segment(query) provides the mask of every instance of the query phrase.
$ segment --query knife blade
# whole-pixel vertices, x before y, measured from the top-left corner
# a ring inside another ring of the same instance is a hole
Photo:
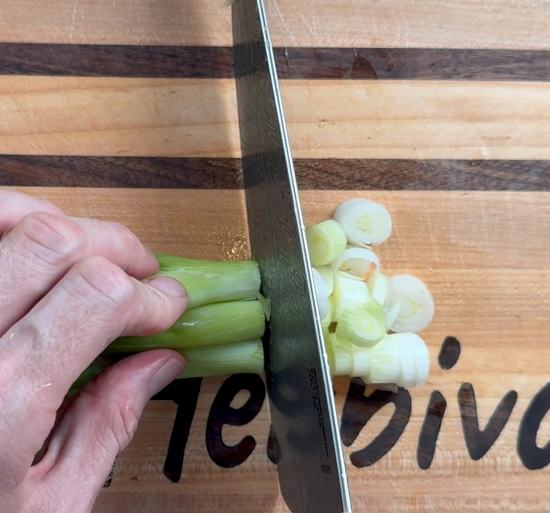
[[[305,232],[276,69],[263,0],[235,0],[232,4],[232,19],[236,86],[243,174],[250,242],[252,257],[258,262],[262,276],[262,292],[271,302],[271,314],[265,336],[266,374],[272,429],[279,447],[278,474],[282,496],[292,513],[334,513],[351,512],[351,502],[329,367],[324,347],[319,313],[314,293],[314,284],[306,243]]]

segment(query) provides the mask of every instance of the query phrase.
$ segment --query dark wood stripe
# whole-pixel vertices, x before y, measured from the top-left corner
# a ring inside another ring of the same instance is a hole
[[[102,77],[155,78],[227,78],[233,76],[233,52],[231,47],[190,47],[109,45],[36,44],[29,43],[0,43],[0,74],[9,75],[32,75]]]
[[[447,160],[437,159],[429,160],[371,159],[331,159],[319,160],[300,160],[296,162],[298,184],[303,189],[338,190],[405,190],[428,191],[434,190],[481,191],[550,191],[550,160]]]
[[[487,50],[463,49],[383,49],[369,48],[363,49],[341,48],[290,48],[276,49],[278,70],[280,78],[305,79],[392,79],[425,80],[528,81],[550,81],[550,51]]]
[[[303,48],[274,48],[279,75],[283,79],[388,79],[428,80],[550,81],[550,51],[461,49]],[[0,75],[38,75],[144,77],[155,78],[233,78],[233,50],[229,47],[188,47],[154,46],[44,44],[25,43],[0,43]]]
[[[299,187],[304,190],[413,190],[422,191],[437,190],[492,191],[550,191],[550,160],[500,160],[475,161],[469,160],[392,160],[334,159],[295,159],[295,168]],[[109,157],[0,155],[0,185],[5,186],[148,188],[215,189],[239,189],[243,186],[240,159],[203,158]]]
[[[0,185],[7,186],[76,187],[143,188],[221,189],[242,189],[242,177],[239,159],[205,158],[124,157],[51,156],[13,155],[0,155]]]

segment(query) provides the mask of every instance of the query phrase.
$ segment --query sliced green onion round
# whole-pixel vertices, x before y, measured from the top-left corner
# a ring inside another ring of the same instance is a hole
[[[400,343],[401,359],[401,382],[396,384],[407,389],[415,387],[417,378],[417,367],[413,344],[408,341],[409,340],[398,341],[394,338],[393,343]],[[406,334],[397,334],[401,336]]]
[[[393,383],[398,384],[401,380],[402,369],[401,360],[401,353],[399,344],[394,344],[389,334],[387,335],[371,349],[371,366],[368,378],[369,382],[374,384],[381,383]]]
[[[399,385],[405,388],[410,388],[418,386],[423,386],[428,376],[430,362],[428,349],[424,341],[417,335],[413,333],[400,333],[390,335],[394,343],[399,344],[403,353],[402,364],[402,383]],[[409,357],[404,357],[406,353]]]
[[[358,303],[350,307],[343,309],[339,317],[335,332],[339,341],[352,344],[361,347],[371,347],[381,340],[386,335],[385,319],[381,305],[377,301],[371,300],[367,303]]]
[[[342,272],[336,272],[334,276],[334,289],[333,294],[335,305],[335,309],[333,322],[338,322],[342,311],[349,309],[361,304],[368,304],[371,299],[366,283],[360,279]]]
[[[330,296],[333,291],[334,281],[334,277],[332,269],[328,266],[321,266],[315,268],[319,273],[325,282],[327,289],[327,295]]]
[[[320,319],[323,320],[326,316],[328,312],[328,296],[326,286],[324,281],[318,271],[314,268],[312,268],[312,272],[314,279],[314,284],[317,302],[319,310]]]
[[[335,220],[329,220],[310,226],[306,228],[306,237],[311,263],[314,266],[321,266],[331,264],[339,253],[340,253],[346,248],[346,235],[340,225]]]
[[[338,339],[337,335],[335,333],[331,334],[327,334],[329,342],[330,352],[333,357],[332,361],[331,372],[332,376],[339,376],[358,377],[366,375],[370,372],[371,357],[368,350],[361,348],[357,348],[346,344],[342,344]]]
[[[335,333],[331,333],[329,336],[329,342],[333,356],[333,361],[332,376],[350,376],[353,370],[353,352],[351,347],[343,345],[339,342]]]
[[[374,272],[379,271],[380,263],[376,254],[370,250],[361,248],[350,248],[339,254],[332,265],[333,272],[340,271],[362,279],[366,281],[372,276]]]
[[[392,229],[392,222],[391,217],[387,210],[381,205],[366,199],[351,199],[340,204],[336,209],[333,217],[342,227],[350,243],[364,247],[371,244],[379,244],[385,241],[390,236]]]
[[[323,318],[321,322],[323,329],[326,329],[328,333],[328,331],[329,327],[333,321],[333,320],[335,313],[335,304],[334,297],[330,295],[327,299],[328,309],[327,315]]]
[[[380,272],[375,272],[372,276],[367,283],[367,287],[373,299],[377,301],[380,305],[384,305],[386,299],[388,287],[388,277]]]
[[[328,327],[323,326],[322,336],[323,336],[324,347],[327,358],[331,371],[331,375],[334,375],[335,359],[335,351],[331,342],[330,334],[328,328]]]
[[[398,333],[387,335],[376,345],[371,350],[371,368],[368,379],[370,383],[392,383],[405,388],[411,388],[424,385],[428,375],[430,362],[428,349],[423,340],[417,335],[413,333]]]
[[[370,372],[371,360],[370,352],[368,349],[360,348],[353,348],[352,356],[353,362],[351,371],[348,377],[354,378],[368,376]]]
[[[426,345],[422,339],[415,334],[413,345],[413,350],[416,363],[416,386],[424,386],[428,377],[429,373],[430,363],[430,358],[428,349]]]
[[[390,277],[388,281],[388,293],[386,303],[386,311],[390,309],[399,301],[400,307],[396,320],[389,326],[391,330],[398,333],[407,332],[417,333],[425,329],[430,323],[434,314],[434,300],[423,282],[417,278],[413,276],[403,274]]]
[[[384,310],[386,321],[386,330],[390,330],[391,326],[393,325],[399,314],[401,306],[401,302],[397,301],[392,304],[388,305],[387,302],[384,306]]]

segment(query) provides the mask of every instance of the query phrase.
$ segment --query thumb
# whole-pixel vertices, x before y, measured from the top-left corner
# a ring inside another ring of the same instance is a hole
[[[39,464],[31,468],[28,478],[33,481],[32,487],[43,488],[43,493],[33,493],[34,497],[54,496],[63,497],[64,512],[74,512],[89,511],[108,476],[117,457],[128,445],[136,432],[141,414],[148,401],[178,376],[184,370],[184,360],[181,354],[168,350],[155,350],[136,354],[116,363],[83,388],[54,429],[45,454]]]

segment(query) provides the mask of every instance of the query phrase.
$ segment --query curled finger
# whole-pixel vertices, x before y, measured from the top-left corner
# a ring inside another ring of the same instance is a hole
[[[56,413],[71,385],[88,365],[116,338],[122,335],[148,335],[168,330],[184,310],[187,302],[186,290],[177,282],[167,277],[156,278],[148,283],[142,283],[126,274],[121,268],[101,257],[91,257],[77,263],[32,310],[0,339],[0,389],[4,402],[0,407],[0,437],[18,435],[17,443],[0,446],[0,461],[10,461],[21,470],[29,466],[54,424]]]

